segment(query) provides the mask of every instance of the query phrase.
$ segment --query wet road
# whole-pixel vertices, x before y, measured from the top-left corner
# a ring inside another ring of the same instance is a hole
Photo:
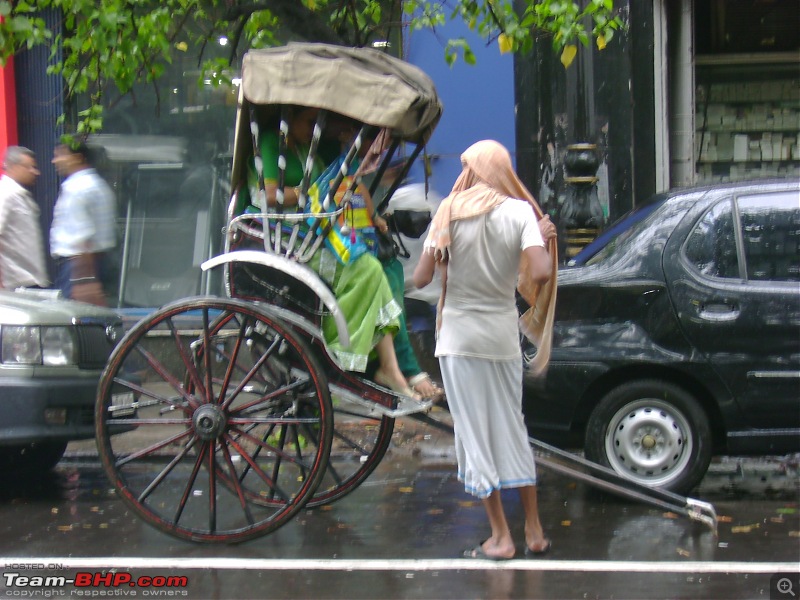
[[[6,481],[0,491],[0,560],[4,561],[0,598],[95,597],[171,597],[199,599],[304,598],[514,599],[543,598],[797,598],[800,554],[799,465],[791,458],[744,461],[729,459],[717,462],[694,496],[713,502],[720,518],[718,538],[705,527],[656,508],[603,495],[571,479],[541,469],[540,500],[542,520],[553,543],[553,552],[539,559],[496,562],[459,559],[461,552],[489,535],[481,505],[466,495],[454,476],[454,461],[447,436],[409,420],[400,420],[391,447],[377,471],[352,494],[328,506],[302,511],[292,522],[268,536],[238,545],[201,545],[172,539],[140,520],[115,497],[89,444],[70,445],[70,454],[51,475],[32,481]],[[515,536],[522,543],[522,517],[514,493],[508,493],[505,501]],[[98,583],[98,588],[33,578],[61,577]],[[169,584],[173,587],[132,586],[137,583]]]

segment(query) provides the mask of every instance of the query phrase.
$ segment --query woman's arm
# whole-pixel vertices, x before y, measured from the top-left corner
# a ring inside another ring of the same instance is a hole
[[[292,207],[297,205],[300,191],[299,186],[284,186],[284,206]],[[278,187],[275,181],[265,181],[265,188],[268,206],[272,207],[277,204],[277,191]]]

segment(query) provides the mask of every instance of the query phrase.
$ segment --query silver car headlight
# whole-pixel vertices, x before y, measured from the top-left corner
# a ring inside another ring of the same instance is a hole
[[[41,352],[40,331],[40,327],[22,326],[2,326],[2,362],[5,364],[41,364]]]
[[[67,327],[42,327],[41,337],[42,353],[42,364],[50,366],[60,366],[76,364],[76,346],[73,334],[72,329]]]
[[[10,326],[6,325],[1,328],[0,333],[2,337],[2,350],[0,354],[0,360],[6,364],[61,366],[76,363],[76,344],[70,327]]]

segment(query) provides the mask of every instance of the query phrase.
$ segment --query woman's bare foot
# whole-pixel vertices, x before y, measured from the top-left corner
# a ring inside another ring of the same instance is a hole
[[[375,382],[400,394],[417,399],[422,398],[416,391],[409,386],[406,380],[399,371],[393,374],[387,373],[380,368],[375,373],[373,378]]]

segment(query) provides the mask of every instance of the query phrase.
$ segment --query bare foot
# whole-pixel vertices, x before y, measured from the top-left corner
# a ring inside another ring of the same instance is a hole
[[[400,394],[413,398],[420,399],[420,395],[411,388],[402,374],[392,376],[379,369],[374,373],[374,381],[380,385],[388,388]]]
[[[545,551],[551,542],[544,534],[544,532],[541,526],[535,527],[531,527],[529,532],[527,525],[525,528],[525,533],[526,545],[529,551],[535,553],[539,553]]]

